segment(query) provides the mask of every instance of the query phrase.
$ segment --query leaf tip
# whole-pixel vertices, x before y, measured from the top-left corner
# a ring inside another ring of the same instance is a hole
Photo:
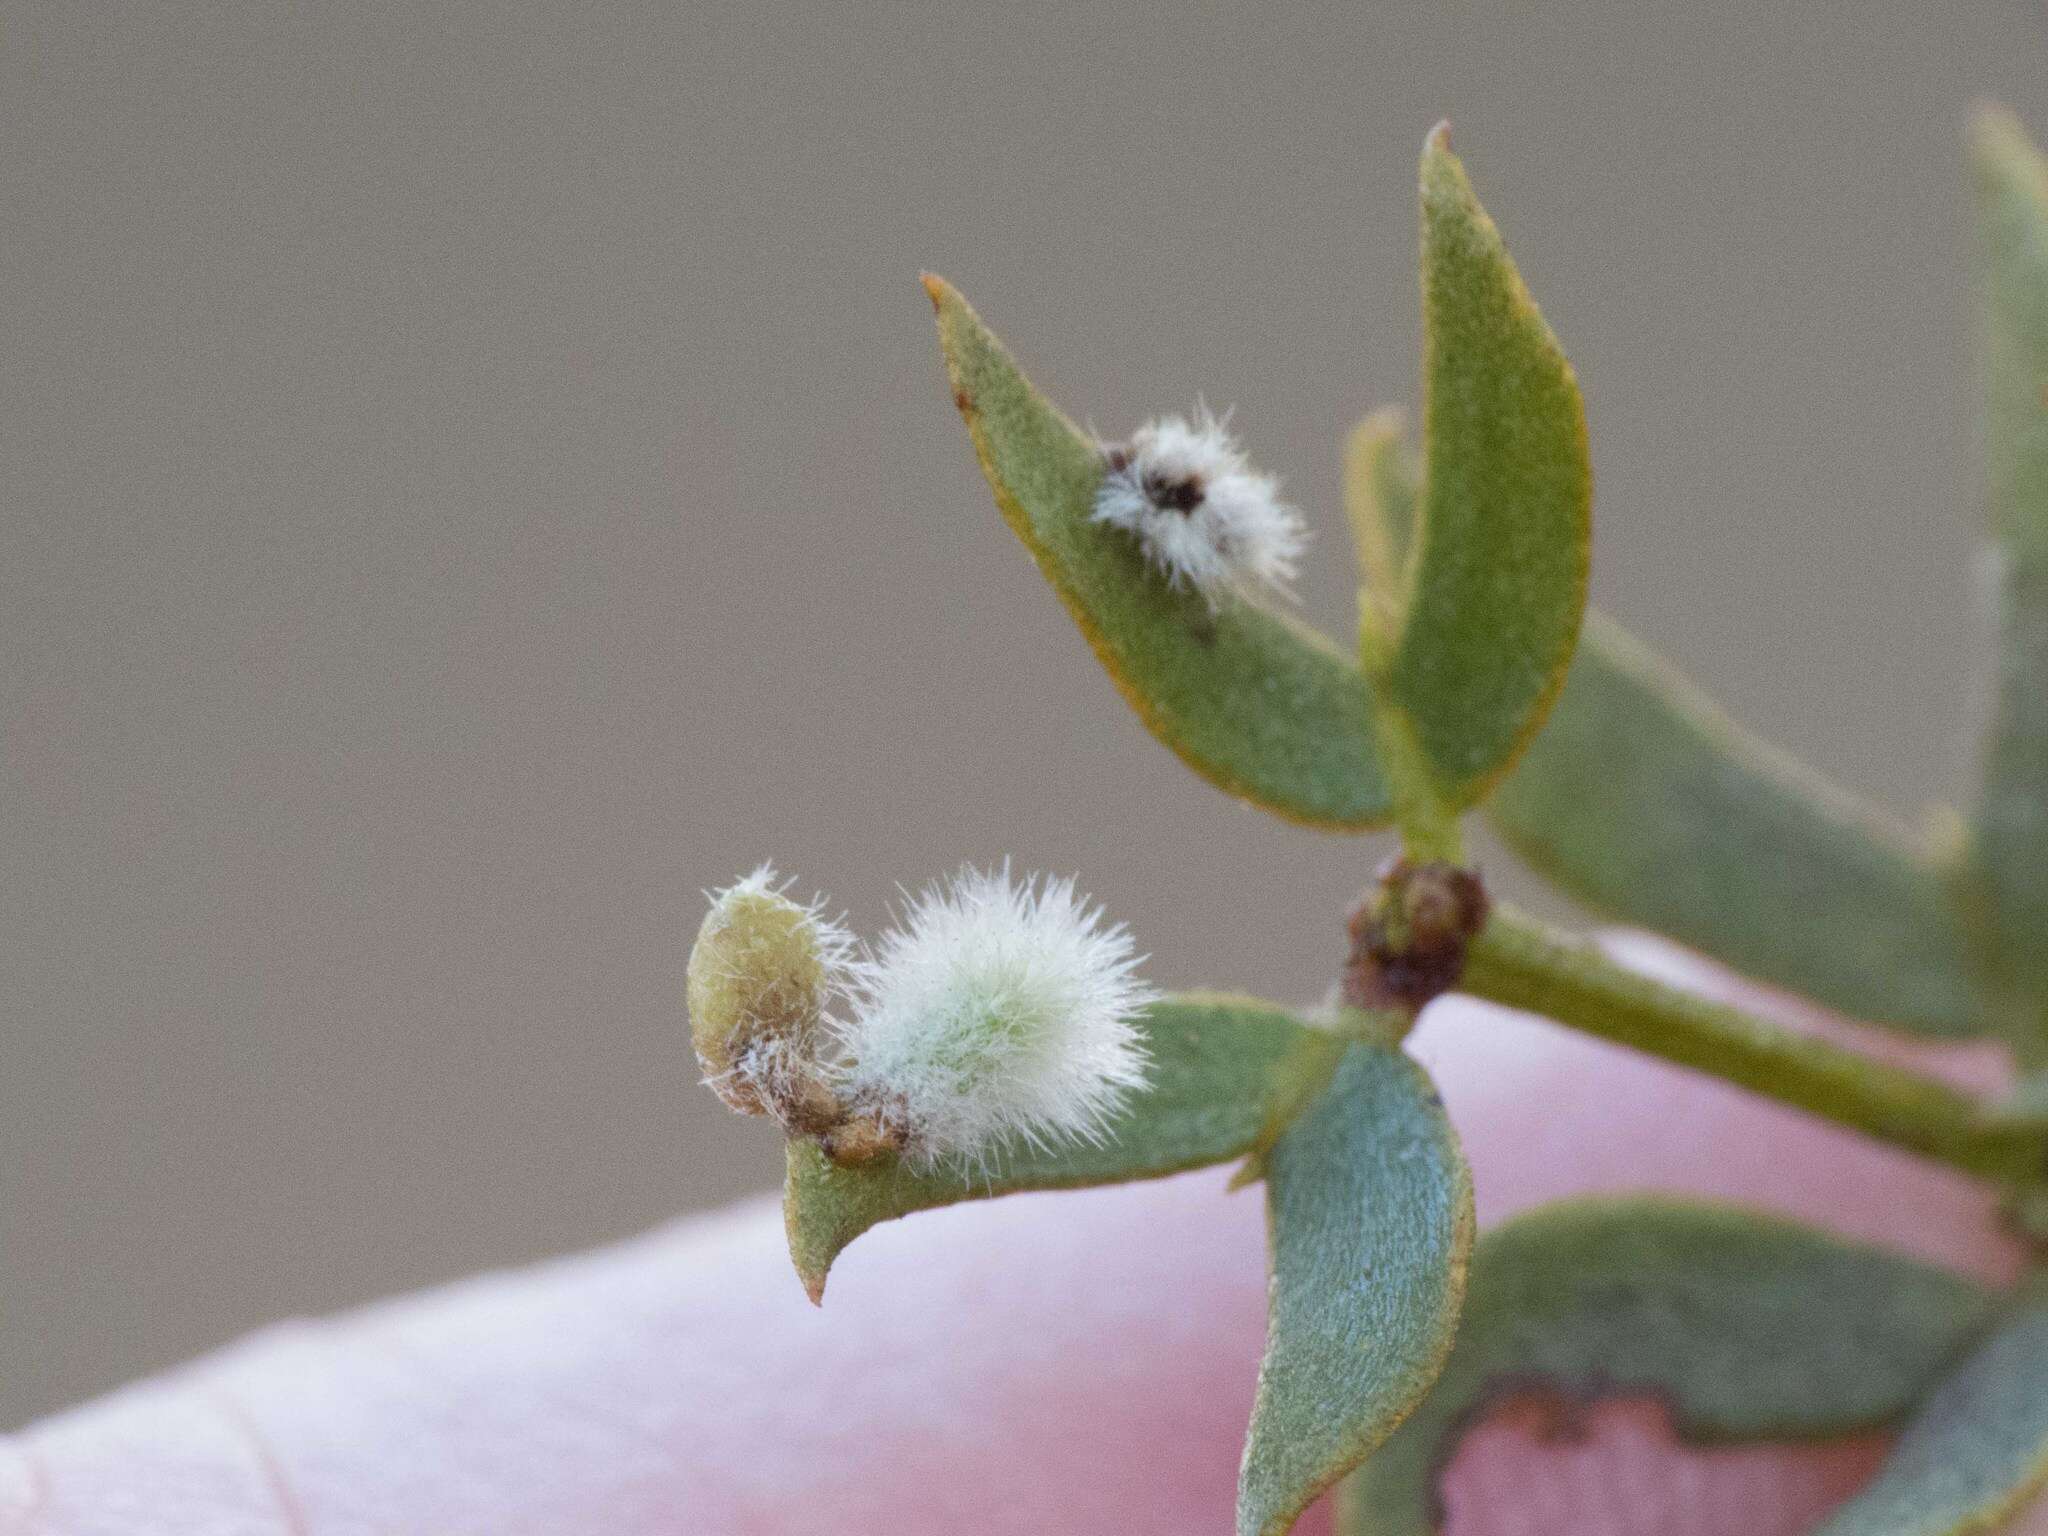
[[[785,1155],[786,1169],[783,1202],[784,1227],[791,1263],[812,1305],[820,1307],[832,1264],[860,1229],[846,1230],[842,1222],[834,1220],[832,1204],[819,1198],[822,1181],[831,1168],[813,1141],[794,1137],[787,1143]]]
[[[1406,412],[1399,406],[1390,405],[1376,408],[1354,425],[1346,441],[1346,462],[1364,463],[1373,459],[1391,443],[1397,443],[1403,438],[1406,427]]]
[[[969,382],[963,349],[969,345],[979,325],[978,318],[957,289],[942,276],[925,271],[919,278],[935,312],[941,350],[955,406],[975,431],[975,393]]]
[[[1991,198],[2018,189],[2036,199],[2048,200],[2048,165],[2017,115],[2004,105],[1987,99],[1979,101],[1972,110],[1968,139],[1970,156],[1981,190]]]
[[[785,1198],[785,1228],[792,1265],[808,1299],[815,1306],[821,1307],[830,1269],[837,1250],[829,1245],[821,1245],[814,1234],[804,1232],[795,1200],[792,1195]]]
[[[2002,103],[1990,98],[1979,98],[1971,107],[1968,134],[1973,149],[1981,155],[2012,147],[2015,141],[2025,143],[2025,135],[2016,114]]]
[[[1422,156],[1420,180],[1426,220],[1453,210],[1461,210],[1484,217],[1461,159],[1451,148],[1450,121],[1445,120],[1432,129],[1426,139]]]

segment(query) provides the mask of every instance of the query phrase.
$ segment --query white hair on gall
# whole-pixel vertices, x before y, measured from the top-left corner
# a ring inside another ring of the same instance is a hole
[[[1280,500],[1277,480],[1255,469],[1227,431],[1227,423],[1200,406],[1192,419],[1169,414],[1143,426],[1125,444],[1105,449],[1107,469],[1096,496],[1092,519],[1130,532],[1171,585],[1192,587],[1208,598],[1213,608],[1224,593],[1263,588],[1286,592],[1307,544],[1307,532],[1298,510]]]
[[[1011,881],[1007,865],[998,873],[967,869],[913,897],[901,920],[856,968],[857,1001],[846,1018],[834,1020],[846,1058],[839,1071],[848,1100],[905,1132],[905,1156],[917,1166],[978,1170],[1009,1145],[1101,1140],[1129,1094],[1143,1086],[1149,1062],[1136,1016],[1160,995],[1134,974],[1139,961],[1126,928],[1104,924],[1101,911],[1076,893],[1072,879]]]

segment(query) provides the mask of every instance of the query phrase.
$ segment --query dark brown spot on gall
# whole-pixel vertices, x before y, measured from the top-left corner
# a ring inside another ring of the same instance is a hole
[[[1107,470],[1111,473],[1121,474],[1128,469],[1130,462],[1130,452],[1126,447],[1117,446],[1106,449],[1104,456]]]
[[[1413,1015],[1432,999],[1453,988],[1463,972],[1470,939],[1484,926],[1491,904],[1478,873],[1446,862],[1414,864],[1398,856],[1382,870],[1377,886],[1363,897],[1346,922],[1350,948],[1341,979],[1341,995],[1346,1006],[1364,1010],[1393,1010]]]
[[[955,389],[953,393],[953,401],[957,410],[964,415],[970,413],[973,403],[970,395],[964,389]]]
[[[1198,476],[1171,476],[1150,473],[1144,480],[1144,492],[1150,502],[1163,510],[1171,510],[1187,515],[1196,510],[1202,503],[1206,494],[1203,480]]]

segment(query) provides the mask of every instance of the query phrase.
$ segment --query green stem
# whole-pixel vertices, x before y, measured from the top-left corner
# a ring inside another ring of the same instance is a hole
[[[1498,908],[1471,947],[1458,991],[1537,1013],[1596,1036],[1704,1072],[1894,1145],[1987,1178],[2015,1184],[2038,1184],[2048,1172],[2048,1150],[2039,1131],[1989,1120],[1980,1100],[1940,1083],[1652,980],[1616,964],[1591,946],[1553,934],[1524,915]]]
[[[1394,818],[1406,855],[1417,862],[1463,863],[1462,835],[1458,815],[1442,802],[1409,716],[1393,696],[1385,675],[1391,641],[1372,623],[1369,599],[1361,592],[1362,611],[1368,616],[1361,624],[1361,658],[1375,738],[1392,793]]]

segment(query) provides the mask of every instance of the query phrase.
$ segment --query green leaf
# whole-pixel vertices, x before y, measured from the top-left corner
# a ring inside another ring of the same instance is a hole
[[[836,1167],[807,1139],[793,1139],[788,1146],[784,1217],[795,1267],[813,1301],[820,1301],[832,1262],[856,1237],[878,1223],[925,1209],[1021,1191],[1091,1186],[1160,1176],[1247,1156],[1268,1140],[1279,1108],[1304,1101],[1317,1073],[1327,1074],[1335,1060],[1336,1042],[1282,1010],[1250,998],[1188,993],[1152,1007],[1143,1020],[1153,1064],[1146,1089],[1133,1098],[1104,1142],[1017,1147],[986,1172],[915,1172],[894,1160],[853,1168]]]
[[[1874,1480],[1819,1528],[1816,1536],[1957,1536],[1996,1528],[2048,1481],[2048,1297],[2038,1292],[2017,1306],[1954,1374],[1941,1384],[1917,1410]]]
[[[1358,670],[1320,634],[1238,597],[1211,611],[1208,599],[1160,580],[1128,537],[1091,519],[1104,467],[1099,449],[1033,389],[1000,344],[950,284],[927,277],[955,396],[1003,515],[1031,552],[1122,692],[1154,734],[1217,786],[1301,823],[1356,830],[1386,824],[1394,810],[1383,746],[1421,756],[1431,799],[1452,812],[1477,801],[1537,728],[1563,680],[1583,608],[1590,551],[1591,474],[1577,382],[1439,129],[1424,152],[1422,175],[1427,493],[1419,509],[1394,504],[1408,477],[1396,422],[1369,422],[1351,447],[1348,494],[1368,576],[1366,633],[1388,694],[1376,712]]]
[[[1605,1198],[1568,1202],[1523,1216],[1489,1232],[1475,1250],[1463,1326],[1436,1386],[1419,1409],[1345,1487],[1338,1525],[1345,1536],[1427,1536],[1443,1523],[1436,1482],[1463,1432],[1499,1394],[1541,1388],[1580,1401],[1611,1392],[1654,1393],[1667,1405],[1677,1434],[1694,1441],[1825,1437],[1886,1425],[1902,1417],[1992,1320],[1997,1300],[1971,1282],[1876,1248],[1850,1243],[1750,1210],[1652,1198]]]
[[[1477,802],[1537,730],[1563,682],[1583,613],[1590,563],[1592,481],[1582,403],[1573,371],[1540,314],[1439,126],[1426,145],[1421,176],[1423,302],[1425,335],[1424,488],[1399,642],[1387,675],[1393,698],[1409,717],[1441,799],[1454,809]]]
[[[1419,497],[1420,467],[1404,439],[1403,417],[1399,410],[1385,407],[1362,420],[1347,440],[1344,458],[1344,500],[1360,568],[1362,623],[1370,642],[1385,648],[1398,632],[1406,587],[1408,562]]]
[[[1967,941],[1944,880],[1908,830],[1735,725],[1703,692],[1597,608],[1588,612],[1563,691],[1547,721],[1486,805],[1497,830],[1528,863],[1584,903],[1605,915],[1671,936],[1743,972],[1857,1017],[1939,1037],[1962,1038],[1985,1032]],[[1361,546],[1379,568],[1405,546],[1407,517],[1419,497],[1419,467],[1400,447],[1398,414],[1380,411],[1356,428],[1347,457],[1347,500]]]
[[[1237,1525],[1240,1536],[1275,1536],[1286,1531],[1311,1501],[1376,1448],[1425,1394],[1451,1348],[1473,1235],[1471,1180],[1440,1100],[1422,1070],[1397,1050],[1360,1044],[1348,1050],[1328,1090],[1277,1140],[1267,1163],[1272,1260],[1269,1337],[1240,1478]]]
[[[1974,842],[1996,958],[2007,980],[2020,985],[2035,1001],[2017,1044],[2033,1060],[2048,1050],[2048,836],[2048,392],[2048,169],[2015,120],[2006,113],[1987,109],[1976,123],[1973,150],[1978,212],[1989,507],[1998,550],[1999,656],[1996,705]]]
[[[1152,570],[1128,535],[1090,520],[1104,467],[1098,448],[1031,387],[996,338],[950,284],[927,277],[953,391],[1002,514],[1037,562],[1121,692],[1155,735],[1216,786],[1295,821],[1358,830],[1385,824],[1391,813],[1389,792],[1374,740],[1363,682],[1345,652],[1308,627],[1239,599],[1226,597],[1214,612],[1201,594],[1172,588]]]
[[[1570,893],[1607,915],[1669,935],[1759,979],[1791,989],[1850,1015],[1938,1036],[1963,1037],[1982,1030],[1967,942],[1943,881],[1903,829],[1734,726],[1703,694],[1613,622],[1591,613],[1568,681],[1552,717],[1487,806],[1494,824],[1523,858]]]

